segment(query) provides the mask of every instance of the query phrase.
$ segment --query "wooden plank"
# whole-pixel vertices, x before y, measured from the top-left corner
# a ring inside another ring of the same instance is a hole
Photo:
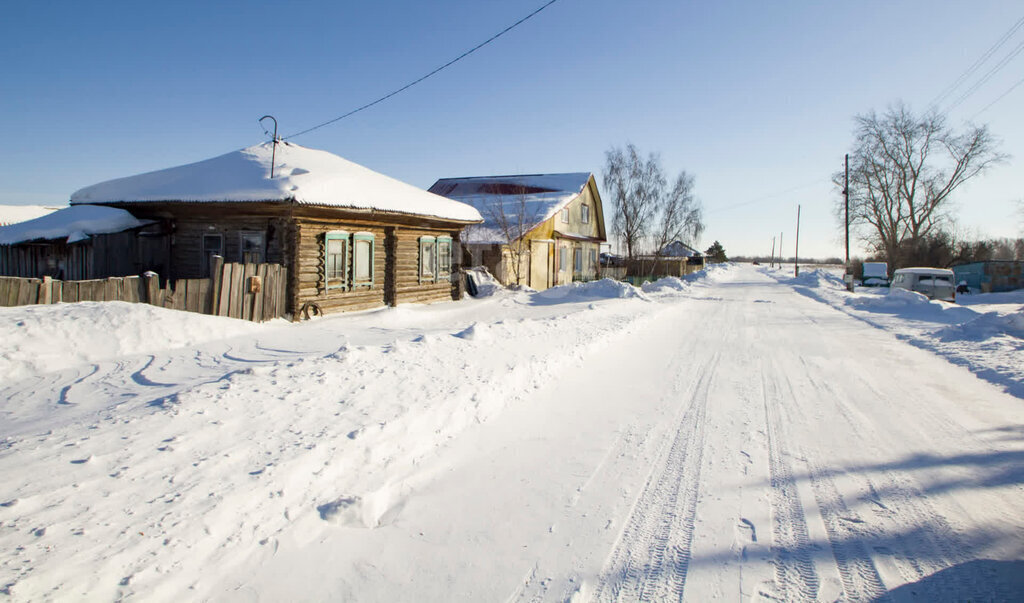
[[[5,277],[0,277],[0,306],[8,307],[8,299],[9,291],[11,287],[11,280]]]
[[[138,276],[130,276],[124,278],[122,284],[122,290],[123,300],[132,303],[138,303],[139,301],[140,292],[138,283],[140,279]]]
[[[195,284],[197,300],[195,312],[205,314],[209,314],[210,290],[211,279],[205,278],[207,279],[196,279]]]
[[[218,307],[215,314],[219,316],[228,316],[229,313],[230,301],[231,275],[233,270],[231,263],[224,263],[222,267],[222,273],[219,285],[219,290],[217,294],[218,303]]]
[[[261,285],[261,290],[254,295],[252,316],[251,321],[261,322],[265,320],[264,313],[264,300],[268,292],[267,271],[267,263],[262,263],[257,266],[256,271],[256,276],[260,279]]]
[[[173,303],[170,307],[175,310],[185,311],[186,302],[188,279],[177,279],[174,284]],[[168,285],[170,288],[170,283]]]
[[[59,280],[52,281],[51,303],[63,303],[63,282]]]
[[[218,311],[224,262],[224,258],[219,255],[213,255],[210,259],[210,275],[208,285],[208,292],[206,302],[206,306],[203,312],[207,314],[216,315]]]
[[[145,293],[143,301],[152,305],[162,305],[159,296],[159,279],[157,274],[153,272],[147,272],[143,274],[143,286]]]
[[[200,279],[188,279],[186,282],[184,310],[190,312],[201,312],[201,302],[199,296],[199,285]]]
[[[256,274],[258,269],[258,265],[253,263],[247,263],[244,268],[242,285],[243,295],[241,314],[241,318],[245,320],[253,320],[253,310],[256,294],[252,293],[250,287],[250,283],[252,279]]]
[[[232,271],[231,292],[231,305],[229,309],[229,316],[233,318],[242,318],[243,288],[244,266],[240,264],[236,264]]]
[[[44,276],[41,281],[37,303],[49,305],[52,301],[52,278],[48,276]]]
[[[103,283],[103,296],[102,301],[118,301],[118,279],[109,276]]]
[[[37,279],[21,279],[18,284],[18,297],[15,305],[20,306],[34,304],[37,296],[37,289],[38,285],[33,282]]]

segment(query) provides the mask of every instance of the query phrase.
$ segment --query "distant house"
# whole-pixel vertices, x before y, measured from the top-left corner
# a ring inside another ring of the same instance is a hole
[[[162,278],[199,278],[207,275],[211,256],[220,255],[228,262],[283,264],[288,274],[286,309],[295,316],[309,307],[324,313],[407,303],[459,299],[462,293],[456,250],[464,227],[483,221],[475,208],[413,187],[326,152],[284,142],[257,145],[200,162],[114,180],[83,188],[71,196],[72,209],[95,206],[125,210],[137,219],[153,223],[144,234],[159,242],[161,256],[148,259],[154,266],[138,266],[142,270],[160,267]]]
[[[474,206],[484,218],[483,224],[468,228],[463,243],[472,265],[485,265],[504,285],[523,284],[539,290],[576,281],[594,280],[600,276],[599,247],[607,238],[601,198],[593,174],[577,173],[448,178],[438,180],[428,191]]]
[[[1004,292],[1024,288],[1024,261],[1006,260],[991,260],[951,266],[957,283],[963,281],[974,290],[984,292]]]
[[[702,255],[701,252],[680,241],[676,240],[662,248],[660,255],[662,257],[680,258],[683,257],[698,257]]]

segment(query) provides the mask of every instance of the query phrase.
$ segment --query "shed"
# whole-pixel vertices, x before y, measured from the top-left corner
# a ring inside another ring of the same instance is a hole
[[[951,266],[957,282],[965,281],[972,289],[984,292],[998,292],[1009,291],[1024,288],[1024,261],[1016,260],[991,260]]]
[[[283,264],[288,270],[287,311],[296,316],[302,309],[311,307],[325,313],[407,303],[459,299],[462,294],[456,253],[463,228],[482,220],[475,208],[419,189],[324,151],[311,149],[287,142],[267,142],[199,162],[101,183],[78,190],[71,198],[72,206],[99,205],[127,210],[136,217],[161,223],[167,238],[167,264],[171,279],[205,277],[213,254],[222,256],[230,262]]]
[[[150,221],[138,220],[126,210],[108,207],[82,205],[58,210],[33,219],[6,226],[0,227],[0,276],[35,278],[47,276],[59,279],[79,280],[138,274],[146,270],[161,268],[151,258],[163,256],[162,243],[157,242],[155,248],[148,244],[158,239],[142,235],[143,231],[153,232]]]
[[[464,244],[473,265],[485,265],[504,285],[521,284],[540,290],[570,282],[592,280],[600,277],[599,247],[606,239],[602,202],[593,174],[589,172],[450,178],[440,179],[430,187],[429,191],[474,206],[483,217],[484,223],[467,229]]]

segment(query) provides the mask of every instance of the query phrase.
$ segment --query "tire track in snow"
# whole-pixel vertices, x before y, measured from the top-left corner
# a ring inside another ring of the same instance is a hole
[[[838,530],[837,538],[854,541],[862,549],[864,539],[877,540],[875,551],[891,556],[900,575],[910,584],[931,576],[920,588],[920,594],[931,600],[946,598],[952,593],[961,598],[971,591],[973,600],[1001,600],[1010,596],[1002,584],[984,583],[972,575],[955,578],[938,572],[975,558],[970,547],[942,515],[935,510],[924,493],[902,472],[886,469],[880,471],[880,479],[873,480],[861,470],[848,476],[862,484],[861,490],[867,493],[867,501],[873,505],[874,514],[890,523],[890,528]],[[813,369],[805,372],[816,389],[823,392],[822,399],[833,399],[838,414],[846,423],[852,435],[860,441],[870,442],[845,397],[827,382],[815,378]],[[825,474],[819,467],[811,466],[811,478]],[[948,426],[936,424],[935,429],[942,428],[952,437],[963,437],[948,431]],[[880,400],[885,397],[864,381]],[[829,529],[830,538],[834,543],[833,530]],[[908,526],[912,528],[910,535],[905,533]],[[926,421],[933,422],[930,417],[921,417]],[[820,479],[833,483],[825,476]]]
[[[768,373],[762,363],[761,370],[762,388],[768,440],[772,517],[772,541],[771,548],[775,570],[775,585],[781,599],[789,601],[796,600],[816,600],[819,588],[819,579],[810,555],[812,545],[804,511],[792,470],[787,459],[791,455],[784,448],[783,431],[778,413],[774,407],[782,398],[776,383],[767,378]],[[771,374],[780,374],[773,366]]]
[[[875,563],[864,545],[865,531],[860,528],[866,523],[850,509],[831,476],[816,465],[805,451],[798,450],[799,455],[805,459],[809,480],[834,558],[846,600],[857,601],[877,600],[885,597],[886,589]],[[783,377],[785,392],[779,392],[787,399],[796,401],[796,393],[788,377]],[[832,397],[823,391],[821,396],[816,396],[815,403]],[[817,381],[808,376],[816,390],[821,390]],[[773,426],[770,420],[768,425],[781,432],[781,424]],[[774,374],[781,374],[776,366],[769,369]]]
[[[689,396],[689,402],[667,451],[662,453],[637,500],[627,523],[601,574],[593,600],[598,601],[653,601],[682,598],[690,559],[698,498],[705,433],[705,421],[709,387],[721,353],[717,353],[704,363]]]

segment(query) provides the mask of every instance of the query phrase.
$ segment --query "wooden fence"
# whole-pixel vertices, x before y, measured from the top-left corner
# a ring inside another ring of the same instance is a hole
[[[279,264],[252,264],[224,263],[222,258],[214,256],[211,262],[211,278],[169,280],[162,289],[158,275],[151,272],[136,276],[77,281],[65,281],[43,278],[0,277],[0,306],[13,306],[85,301],[122,301],[136,303],[146,303],[166,308],[254,321],[259,322],[283,316],[286,310],[287,270]]]

